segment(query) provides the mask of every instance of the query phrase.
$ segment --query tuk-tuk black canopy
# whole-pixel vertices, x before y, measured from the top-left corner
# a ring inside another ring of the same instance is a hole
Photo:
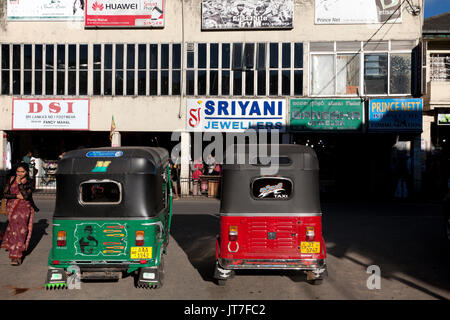
[[[110,147],[104,148],[81,149],[68,152],[59,162],[56,174],[57,186],[56,204],[54,214],[55,218],[143,218],[155,216],[164,210],[165,198],[163,188],[164,182],[163,175],[168,162],[168,151],[162,148],[142,147],[121,147],[117,148]],[[82,185],[109,183],[114,183],[120,190],[120,201],[113,203],[90,203],[82,201]]]
[[[312,148],[301,145],[242,145],[235,148],[234,164],[224,164],[222,174],[221,214],[259,214],[264,215],[289,214],[321,214],[319,187],[319,163],[315,152]],[[288,186],[284,185],[285,197],[275,198],[267,197],[263,194],[258,195],[258,191],[277,187],[275,183],[287,181]],[[266,157],[260,157],[261,146],[267,148],[267,158],[278,158],[278,169],[276,173],[266,175],[262,168],[268,169]],[[240,148],[242,148],[241,159],[238,154]],[[278,155],[274,156],[276,150],[278,150]]]

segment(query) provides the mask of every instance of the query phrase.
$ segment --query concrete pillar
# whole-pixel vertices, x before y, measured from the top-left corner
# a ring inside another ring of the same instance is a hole
[[[113,147],[120,147],[121,145],[121,136],[120,132],[115,131],[112,136],[111,145]]]
[[[181,132],[181,161],[180,176],[181,196],[185,196],[189,195],[190,191],[190,171],[191,149],[191,138],[189,132]]]

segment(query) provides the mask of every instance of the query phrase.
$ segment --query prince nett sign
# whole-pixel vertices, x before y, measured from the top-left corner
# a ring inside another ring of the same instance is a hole
[[[13,99],[12,115],[12,130],[89,130],[89,99],[56,100],[42,99],[34,99],[30,100],[24,99]]]

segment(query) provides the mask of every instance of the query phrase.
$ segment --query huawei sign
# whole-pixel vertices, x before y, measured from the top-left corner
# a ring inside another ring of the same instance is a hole
[[[99,4],[97,1],[93,4],[92,8],[95,12],[98,8],[99,11],[102,11],[104,9],[104,5],[103,4]]]

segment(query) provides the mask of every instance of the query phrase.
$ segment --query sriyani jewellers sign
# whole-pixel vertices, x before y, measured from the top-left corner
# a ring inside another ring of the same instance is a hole
[[[286,101],[282,99],[187,99],[187,130],[199,132],[245,132],[249,130],[256,130],[265,129],[269,130],[274,129],[284,132],[286,124]]]
[[[12,119],[12,130],[89,130],[89,99],[60,99],[56,100],[50,99],[13,99],[13,103],[12,110],[13,114]]]

